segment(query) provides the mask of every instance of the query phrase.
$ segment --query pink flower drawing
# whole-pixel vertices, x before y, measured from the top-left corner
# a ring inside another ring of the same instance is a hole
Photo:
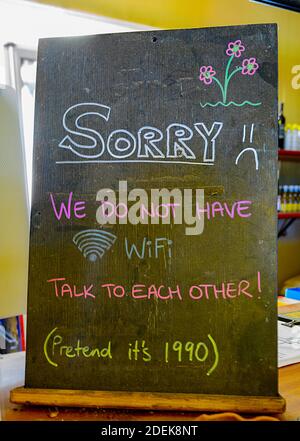
[[[234,42],[229,42],[228,45],[226,52],[227,55],[230,56],[234,56],[238,58],[240,57],[245,48],[242,43],[241,40],[237,40]]]
[[[256,62],[256,58],[252,57],[254,58],[245,59],[243,60],[242,65],[242,72],[240,72],[244,75],[254,75],[257,70],[258,70],[259,66],[260,65]]]
[[[202,66],[200,69],[200,71],[199,80],[204,82],[207,85],[211,84],[213,80],[213,76],[215,76],[216,75],[216,71],[211,67],[213,66]]]

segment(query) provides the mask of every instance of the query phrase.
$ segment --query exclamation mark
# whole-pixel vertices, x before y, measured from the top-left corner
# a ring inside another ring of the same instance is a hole
[[[257,281],[258,291],[261,293],[262,292],[261,287],[261,275],[259,270],[257,273]],[[259,295],[258,299],[262,298],[260,296]]]

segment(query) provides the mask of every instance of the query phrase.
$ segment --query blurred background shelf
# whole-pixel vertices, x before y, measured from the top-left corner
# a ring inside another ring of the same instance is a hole
[[[279,149],[278,152],[278,159],[281,160],[300,161],[300,151],[291,150]]]
[[[296,212],[292,213],[278,213],[278,219],[283,219],[300,218],[300,212]]]

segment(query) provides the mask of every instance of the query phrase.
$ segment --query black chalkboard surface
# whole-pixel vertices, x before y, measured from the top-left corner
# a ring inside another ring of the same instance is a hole
[[[141,32],[69,38],[42,39],[39,46],[35,118],[33,198],[31,224],[28,314],[28,345],[26,371],[26,388],[202,394],[277,397],[276,236],[277,102],[277,30],[273,24],[201,29]]]

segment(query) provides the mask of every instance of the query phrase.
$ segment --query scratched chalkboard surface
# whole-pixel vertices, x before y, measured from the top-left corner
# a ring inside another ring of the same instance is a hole
[[[277,395],[276,286],[277,57],[277,26],[267,24],[201,29],[142,32],[40,40],[39,47],[35,118],[33,198],[31,220],[26,387],[118,391],[141,391],[270,396]]]

